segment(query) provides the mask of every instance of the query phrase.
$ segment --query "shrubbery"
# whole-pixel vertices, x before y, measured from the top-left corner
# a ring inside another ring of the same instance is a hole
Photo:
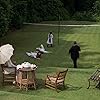
[[[86,11],[81,11],[75,12],[73,16],[72,15],[72,19],[78,20],[81,21],[100,21],[100,0],[96,0],[93,4],[92,8],[90,10]]]
[[[63,19],[68,19],[69,17],[68,12],[64,9],[63,4],[60,0],[28,0],[27,3],[27,17],[26,21],[31,22],[38,22],[44,20],[44,21],[47,20],[58,20],[58,16],[60,15]]]
[[[9,29],[10,15],[10,7],[9,2],[6,2],[5,0],[1,0],[3,1],[0,1],[0,36],[2,36],[7,33],[8,29]]]
[[[22,27],[24,21],[25,22],[36,22],[57,20],[59,19],[59,15],[61,20],[69,20],[70,18],[75,20],[84,21],[88,20],[89,21],[100,21],[100,0],[95,0],[97,1],[92,0],[92,1],[89,0],[83,4],[85,5],[85,3],[87,4],[85,8],[83,7],[85,9],[79,9],[75,11],[72,11],[73,12],[72,14],[70,10],[70,15],[69,12],[68,13],[67,9],[64,4],[66,2],[67,5],[67,2],[63,0],[0,0],[0,36],[1,36],[5,35],[8,31],[10,29],[15,28],[13,29],[18,29]],[[73,4],[69,6],[69,7],[73,5],[74,2],[70,2]],[[83,2],[85,1],[83,0],[82,0]],[[92,7],[92,8],[89,7],[93,6]],[[76,9],[74,8],[73,8],[74,10]],[[89,5],[91,6],[88,6]]]
[[[17,29],[19,29],[23,24],[23,22],[39,22],[47,20],[49,21],[50,20],[58,20],[58,16],[60,15],[62,19],[66,20],[69,19],[69,15],[67,11],[64,9],[63,4],[60,0],[0,0],[0,36],[6,35],[5,34],[8,30],[12,28]]]
[[[92,12],[89,12],[84,11],[80,12],[76,12],[73,16],[72,19],[80,21],[94,21],[93,17],[92,16]]]
[[[100,0],[96,0],[98,1],[95,1],[94,5],[92,9],[93,9],[93,14],[92,15],[94,20],[96,21],[100,21]]]

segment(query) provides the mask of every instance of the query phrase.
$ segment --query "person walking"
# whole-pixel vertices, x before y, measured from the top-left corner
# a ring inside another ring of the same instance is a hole
[[[79,57],[79,51],[81,51],[80,47],[75,40],[73,45],[69,50],[69,54],[71,54],[71,58],[73,62],[74,66],[74,68],[77,68],[77,60]]]
[[[53,44],[53,35],[51,31],[48,35],[47,43],[47,47],[49,47],[49,44],[52,48]]]

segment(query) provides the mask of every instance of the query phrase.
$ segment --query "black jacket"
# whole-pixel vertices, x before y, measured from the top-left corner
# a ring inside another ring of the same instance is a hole
[[[74,59],[75,59],[79,58],[79,54],[80,48],[78,45],[75,45],[71,47],[69,51],[70,55],[71,53],[71,58]]]

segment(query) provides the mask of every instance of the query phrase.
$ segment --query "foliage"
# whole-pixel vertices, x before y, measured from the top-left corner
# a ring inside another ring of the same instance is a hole
[[[81,0],[81,2],[84,2],[79,4],[78,0],[76,3],[77,7],[76,6],[76,11],[72,17],[72,18],[76,20],[80,20],[81,22],[81,20],[85,21],[83,20],[88,21],[100,21],[100,0],[95,0],[97,1],[91,0],[92,1],[88,0],[87,1]]]
[[[92,12],[88,11],[80,11],[82,12],[77,12],[73,15],[72,19],[80,21],[93,21]]]
[[[76,11],[80,11],[78,12],[83,11],[87,11],[91,10],[92,7],[94,2],[96,1],[94,0],[75,0],[75,7]]]
[[[38,22],[42,20],[58,20],[58,16],[60,15],[63,19],[68,19],[68,15],[69,16],[67,11],[63,8],[63,5],[61,1],[59,0],[28,0],[27,3],[27,21],[30,22]]]
[[[23,24],[24,19],[25,21],[26,7],[26,2],[25,2],[22,0],[11,0],[11,7],[12,5],[11,14],[11,20],[10,27],[14,28],[18,28],[17,29],[21,27]]]
[[[4,36],[9,30],[10,29],[18,29],[22,27],[24,21],[25,22],[35,22],[48,21],[59,20],[59,16],[60,18],[60,20],[70,20],[68,19],[80,20],[87,21],[85,20],[92,21],[100,21],[100,0],[67,0],[0,0],[0,36]]]
[[[10,12],[10,6],[8,1],[7,0],[3,0],[1,1],[0,2],[0,36],[2,36],[7,33],[7,32],[9,28]]]
[[[24,21],[25,22],[39,22],[45,20],[58,20],[59,15],[63,20],[68,20],[69,18],[69,14],[64,8],[63,3],[59,0],[0,0],[0,16],[1,14],[0,19],[0,35],[2,35],[3,36],[8,30],[13,28],[14,29],[18,29],[22,27]]]
[[[22,25],[25,18],[24,15],[25,17],[25,8],[26,10],[25,4],[26,6],[25,2],[21,2],[24,0],[19,1],[21,0],[1,0],[0,3],[0,36],[3,36],[8,32],[9,28],[20,28]]]
[[[93,16],[94,20],[99,21],[100,21],[100,0],[96,0],[98,1],[95,1],[93,8]]]

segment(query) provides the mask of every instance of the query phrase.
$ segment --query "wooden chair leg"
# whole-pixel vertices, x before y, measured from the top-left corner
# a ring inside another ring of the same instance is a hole
[[[58,93],[57,87],[55,87],[55,89]]]
[[[65,82],[63,80],[63,87],[65,90]]]
[[[26,90],[27,92],[28,90],[28,84],[25,86]]]
[[[56,84],[55,85],[55,89],[57,93],[59,92]]]
[[[87,88],[88,90],[90,86],[90,79],[89,81],[88,79],[89,85]]]

